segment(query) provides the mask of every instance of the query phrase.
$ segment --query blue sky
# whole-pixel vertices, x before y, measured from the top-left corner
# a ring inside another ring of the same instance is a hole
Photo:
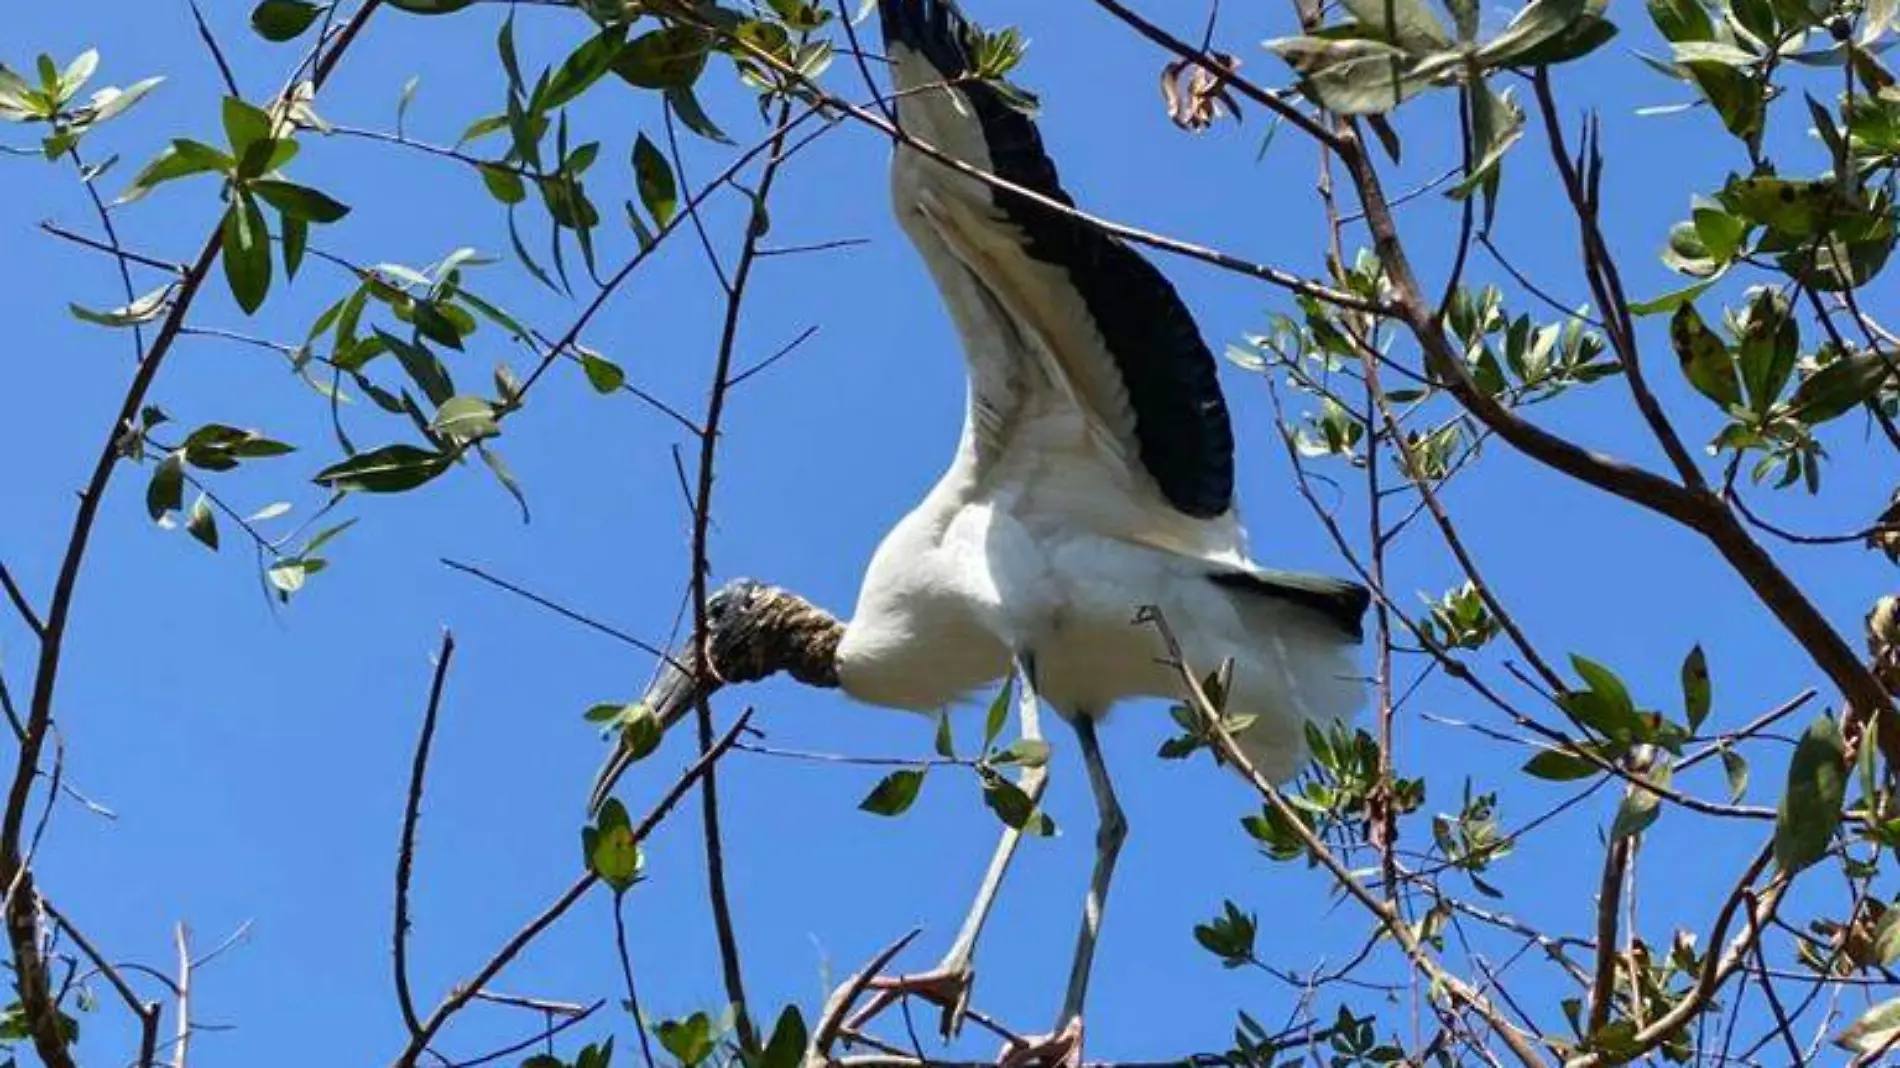
[[[414,496],[351,503],[361,522],[334,546],[332,567],[286,610],[267,607],[234,530],[219,557],[145,520],[139,472],[121,471],[83,581],[59,709],[72,782],[121,814],[111,823],[63,806],[42,852],[42,889],[118,958],[166,963],[175,920],[207,947],[248,921],[250,938],[200,977],[194,1011],[204,1024],[194,1064],[385,1062],[401,1045],[387,966],[391,876],[406,769],[441,628],[459,638],[418,852],[413,953],[419,998],[430,1004],[572,878],[583,798],[602,751],[580,714],[595,702],[636,697],[650,666],[640,655],[440,567],[444,555],[473,562],[658,641],[668,632],[686,571],[687,529],[669,449],[687,445],[677,427],[624,397],[601,399],[562,367],[499,442],[530,493],[531,525],[480,470],[461,471]],[[844,611],[877,538],[935,478],[957,437],[964,394],[956,342],[923,270],[889,219],[882,142],[845,126],[794,161],[774,205],[772,244],[865,237],[863,248],[767,261],[745,326],[741,361],[759,360],[814,323],[813,342],[736,392],[721,460],[713,560],[717,577],[761,576]],[[1262,955],[1297,970],[1351,953],[1365,925],[1307,870],[1264,862],[1233,822],[1252,802],[1204,762],[1164,765],[1150,756],[1169,727],[1158,706],[1131,706],[1104,735],[1133,831],[1108,913],[1089,1018],[1091,1055],[1132,1059],[1223,1047],[1235,1007],[1277,1024],[1294,999],[1262,975],[1222,970],[1189,935],[1226,897],[1260,914]],[[1499,589],[1546,650],[1583,652],[1619,668],[1644,700],[1671,706],[1680,655],[1703,642],[1716,675],[1716,727],[1738,724],[1816,679],[1739,584],[1689,537],[1494,450],[1449,499]],[[737,756],[723,776],[732,893],[754,1001],[815,1007],[826,975],[843,974],[913,924],[926,927],[907,964],[929,965],[954,931],[996,832],[972,781],[936,772],[909,818],[888,822],[854,810],[877,773]],[[1167,125],[1154,85],[1161,57],[1084,2],[970,2],[979,19],[1020,24],[1034,43],[1019,80],[1043,94],[1045,133],[1073,194],[1103,215],[1311,273],[1323,244],[1311,152],[1286,130],[1257,162],[1263,115],[1192,138]],[[32,592],[48,589],[73,497],[130,368],[129,339],[72,320],[65,303],[120,304],[107,261],[36,233],[41,218],[93,228],[71,172],[5,158],[0,205],[10,487],[0,553]],[[1707,115],[1637,118],[1634,108],[1683,98],[1629,55],[1654,41],[1635,10],[1620,10],[1626,35],[1568,73],[1564,104],[1603,110],[1611,235],[1638,295],[1673,285],[1652,254],[1690,199],[1745,161]],[[308,136],[293,173],[355,206],[316,242],[353,260],[427,264],[460,245],[505,252],[503,217],[466,169],[383,146]],[[220,92],[181,3],[137,13],[28,4],[10,13],[0,58],[13,67],[98,46],[109,84],[161,73],[169,83],[90,150],[122,153],[115,190],[171,136],[212,136]],[[978,1002],[1029,1029],[1045,1027],[1058,1005],[1090,854],[1092,808],[1067,737],[1059,734],[1050,808],[1068,834],[1026,847],[978,959]],[[333,122],[388,129],[403,81],[421,76],[408,130],[442,144],[502,100],[491,44],[502,10],[486,4],[448,19],[379,15],[321,103]],[[321,503],[307,476],[336,457],[323,404],[267,353],[196,339],[175,354],[153,396],[180,421],[253,424],[303,449],[218,482],[243,506]],[[678,240],[628,286],[584,338],[658,395],[695,410],[710,372],[720,306],[698,250]],[[649,1013],[679,1016],[721,1000],[692,811],[659,833],[627,912]],[[1257,556],[1277,567],[1340,569],[1294,491],[1259,379],[1225,370],[1240,433],[1241,493]],[[927,723],[777,683],[722,699],[723,716],[753,704],[774,745],[884,755],[927,753]],[[1585,924],[1608,791],[1496,872],[1511,909],[1572,930]],[[1665,815],[1647,851],[1646,923],[1703,925],[1707,893],[1758,838]],[[1512,156],[1498,230],[1518,266],[1578,300],[1574,229],[1554,207],[1539,129]],[[582,1002],[617,991],[606,897],[588,901],[497,985],[511,991]],[[1454,810],[1465,778],[1494,776],[1524,755],[1410,715],[1401,728],[1401,768],[1429,779],[1432,811]],[[1795,513],[1804,529],[1849,530],[1876,509],[1893,473],[1843,420],[1825,493]],[[1290,302],[1250,281],[1177,260],[1166,264],[1217,351]],[[218,210],[211,182],[171,187],[119,215],[131,246],[172,259],[190,255]],[[577,129],[604,142],[599,189],[630,190],[626,151],[636,131],[660,133],[656,101],[604,84],[576,109]],[[251,323],[219,292],[192,321],[294,341],[346,281],[315,263]],[[1891,573],[1851,547],[1789,560],[1838,624],[1850,630]],[[1538,411],[1555,427],[1648,462],[1619,384]],[[271,93],[294,56],[247,33],[248,4],[215,2],[209,12],[248,96]],[[1405,110],[1406,157],[1389,186],[1404,189],[1444,171],[1457,149],[1441,99]],[[479,272],[482,293],[556,332],[578,312],[506,263]],[[1221,36],[1261,80],[1285,78],[1256,42],[1290,30],[1278,5],[1232,6]],[[585,32],[572,13],[528,7],[518,13],[527,63],[556,63]],[[1427,277],[1440,278],[1453,214],[1429,194],[1401,214]],[[1453,586],[1453,567],[1422,531],[1395,563],[1401,596]],[[535,1019],[482,1010],[451,1031],[441,1048],[469,1055],[533,1030]],[[622,788],[636,812],[691,758],[677,737]],[[110,1064],[132,1046],[115,1010],[88,1017],[83,1059]],[[754,132],[753,110],[716,65],[707,103],[741,141]],[[1664,399],[1698,441],[1715,429],[1655,345]],[[1484,714],[1454,689],[1428,689],[1415,707],[1458,719]],[[1560,796],[1542,783],[1507,790],[1507,825]],[[27,635],[0,628],[0,664],[24,688]],[[502,351],[491,328],[457,365],[478,382]],[[1780,104],[1783,140],[1806,170],[1825,166]],[[732,249],[742,220],[728,199],[709,214],[716,240]],[[606,1013],[574,1034],[631,1042],[625,1018]],[[632,247],[607,197],[606,263]],[[397,438],[404,428],[361,415],[358,443]],[[1772,760],[1750,799],[1773,803]],[[1717,795],[1719,775],[1699,772],[1692,787]],[[1404,1002],[1383,1008],[1387,1024],[1406,1026]],[[1481,257],[1474,278],[1505,280]],[[720,165],[696,149],[695,174]]]

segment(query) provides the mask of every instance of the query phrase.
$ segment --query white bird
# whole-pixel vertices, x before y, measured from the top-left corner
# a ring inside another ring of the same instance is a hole
[[[1010,1053],[1011,1061],[1077,1062],[1083,1007],[1101,914],[1126,828],[1097,739],[1096,723],[1124,698],[1183,696],[1156,631],[1133,620],[1150,605],[1168,621],[1189,663],[1210,669],[1232,660],[1226,712],[1252,720],[1236,739],[1262,773],[1284,781],[1305,761],[1304,724],[1338,722],[1354,714],[1363,694],[1354,654],[1369,593],[1351,581],[1264,569],[1250,560],[1233,504],[1233,438],[1214,359],[1171,284],[1131,246],[1076,219],[962,173],[901,142],[895,151],[890,183],[898,220],[929,268],[962,341],[970,381],[966,421],[956,453],[934,489],[883,538],[866,571],[853,617],[844,623],[793,594],[747,581],[733,582],[711,600],[706,637],[716,680],[668,668],[647,699],[667,725],[717,687],[785,670],[809,685],[834,686],[865,703],[934,713],[1015,671],[1023,682],[1019,711],[1023,737],[1040,739],[1039,698],[1074,728],[1098,809],[1097,855],[1064,1003],[1054,1031]],[[1008,182],[1069,205],[1033,120],[993,85],[971,76],[978,33],[949,0],[879,0],[904,135]],[[974,946],[1021,833],[1005,831],[969,916],[941,964],[926,974],[881,980],[882,1004],[901,993],[923,993],[947,1005],[947,1027],[969,995]],[[597,801],[630,761],[624,749],[603,770]],[[1038,799],[1042,773],[1026,770],[1024,788]]]

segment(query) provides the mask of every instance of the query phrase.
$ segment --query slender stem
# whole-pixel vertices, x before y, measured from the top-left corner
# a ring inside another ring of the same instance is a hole
[[[1619,955],[1617,949],[1618,920],[1624,877],[1630,859],[1633,836],[1614,837],[1606,846],[1598,892],[1596,923],[1595,971],[1589,994],[1588,1034],[1598,1033],[1609,1021],[1614,1004],[1615,970]],[[1640,992],[1634,992],[1631,998],[1640,999]]]
[[[182,275],[188,270],[188,266],[168,262],[126,250],[112,243],[100,241],[67,229],[49,221],[44,221],[39,225],[42,231],[52,236],[111,256],[125,263],[135,263],[175,275]]]
[[[392,950],[394,983],[400,1013],[411,1036],[422,1030],[411,992],[408,974],[407,939],[410,928],[409,900],[414,858],[415,838],[426,781],[428,762],[438,721],[438,714],[455,645],[453,634],[445,629],[437,655],[421,730],[414,752],[397,862]]]
[[[23,620],[36,637],[43,637],[45,628],[43,623],[11,573],[4,563],[0,563],[0,587],[4,587],[6,595]]]
[[[695,628],[694,669],[696,678],[713,676],[707,619],[710,529],[720,434],[731,384],[743,308],[764,230],[761,220],[785,157],[783,149],[793,102],[789,95],[780,103],[772,146],[764,162],[752,209],[746,213],[740,253],[729,279],[720,275],[726,296],[725,311],[699,446],[697,481],[692,528],[691,581]],[[735,1027],[742,1049],[757,1050],[759,1037],[747,1010],[740,953],[725,881],[716,774],[708,771],[701,793],[709,894],[726,993],[735,1015]],[[696,728],[702,752],[712,745],[713,723],[710,703],[702,699],[696,709]],[[717,270],[717,259],[709,244],[707,252]]]
[[[392,1063],[392,1068],[413,1068],[438,1033],[538,937],[561,918],[601,880],[590,871],[578,877],[558,897],[505,942],[469,980],[453,988],[423,1022],[419,1033],[413,1035]],[[642,843],[742,735],[753,714],[747,709],[710,749],[685,771],[631,831],[634,843]]]
[[[636,986],[628,943],[623,906],[624,894],[615,893],[611,905],[614,922],[617,956],[620,963],[627,995],[627,1009],[632,1016],[639,1039],[642,1056],[646,1068],[655,1068],[655,1060],[651,1047],[648,1024],[642,1011]]]
[[[136,369],[103,441],[79,500],[45,616],[26,724],[0,824],[0,883],[14,889],[6,901],[5,920],[22,1010],[37,1054],[48,1068],[74,1068],[38,941],[38,899],[22,848],[21,838],[40,761],[50,731],[66,635],[81,574],[100,509],[121,455],[121,437],[133,424],[221,250],[221,231],[214,228],[179,284],[171,309],[163,320],[146,355]],[[320,89],[350,43],[379,6],[379,0],[366,0],[318,63],[312,88]]]

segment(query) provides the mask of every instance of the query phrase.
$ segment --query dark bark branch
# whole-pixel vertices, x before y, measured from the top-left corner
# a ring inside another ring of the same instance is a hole
[[[392,939],[393,979],[400,1013],[411,1036],[418,1033],[421,1025],[411,992],[408,973],[407,940],[410,929],[409,898],[414,858],[415,838],[426,782],[427,768],[446,680],[455,649],[453,634],[445,629],[437,655],[421,730],[414,752],[397,860],[393,932]]]
[[[432,1011],[392,1063],[392,1068],[412,1068],[442,1029],[538,937],[561,918],[601,880],[590,871],[580,876],[549,905],[502,945],[471,978],[453,989]],[[748,708],[710,749],[690,766],[633,828],[633,841],[642,844],[720,758],[726,754],[746,729],[753,713]]]
[[[23,1015],[37,1054],[48,1068],[74,1068],[46,965],[39,948],[39,898],[20,841],[40,761],[51,727],[67,628],[98,513],[121,455],[121,437],[133,424],[221,250],[221,231],[214,228],[187,272],[145,358],[139,364],[106,433],[80,498],[45,615],[28,712],[0,827],[0,883],[10,887],[4,918]],[[367,0],[318,64],[312,87],[319,90],[347,47],[378,6],[378,0]]]

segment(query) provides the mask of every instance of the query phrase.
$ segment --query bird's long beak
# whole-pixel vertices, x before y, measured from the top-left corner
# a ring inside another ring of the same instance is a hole
[[[619,778],[680,720],[725,684],[716,674],[703,679],[692,670],[690,646],[665,663],[641,702],[652,718],[649,725],[624,727],[609,756],[596,776],[588,802],[588,813],[596,813],[610,795]]]
[[[702,673],[695,670],[697,643],[686,645],[664,664],[640,705],[645,712],[624,724],[614,750],[596,777],[589,801],[589,813],[597,812],[625,770],[653,749],[670,728],[729,683],[753,682],[783,670],[807,685],[831,688],[839,686],[835,654],[845,629],[841,622],[797,595],[747,579],[733,579],[709,599],[704,617],[709,669]]]

